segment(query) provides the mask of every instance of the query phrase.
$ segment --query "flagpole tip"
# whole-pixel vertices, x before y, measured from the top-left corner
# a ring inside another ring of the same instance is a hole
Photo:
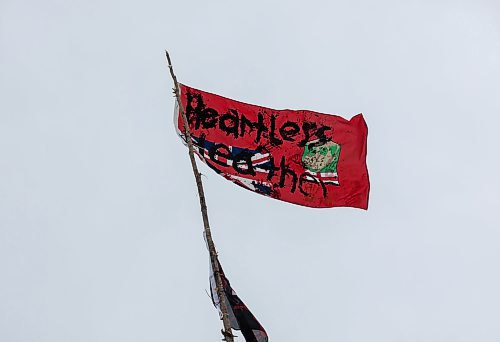
[[[168,50],[166,49],[165,48],[165,53],[166,57],[169,67],[171,67],[171,63],[172,65]]]

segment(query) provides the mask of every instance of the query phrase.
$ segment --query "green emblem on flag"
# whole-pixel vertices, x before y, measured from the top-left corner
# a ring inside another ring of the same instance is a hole
[[[311,141],[306,144],[304,152],[302,156],[302,161],[305,167],[312,172],[329,173],[337,173],[337,166],[340,154],[341,146],[333,141],[329,141],[321,144],[318,140]]]

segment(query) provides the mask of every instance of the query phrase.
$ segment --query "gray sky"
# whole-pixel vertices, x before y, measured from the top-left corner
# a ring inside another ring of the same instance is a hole
[[[213,234],[222,264],[235,289],[268,331],[271,341],[414,342],[500,341],[500,297],[500,248],[498,127],[500,123],[500,8],[498,1],[246,1],[26,1],[0,0],[0,340],[5,342],[220,341],[219,318],[208,297],[208,257],[204,245],[196,189],[185,148],[176,135],[172,122],[174,102],[163,50],[169,48],[179,79],[188,85],[250,103],[276,108],[307,109],[350,117],[363,111],[369,127],[368,164],[372,188],[368,212],[347,208],[315,210],[269,199],[239,188],[202,165]]]

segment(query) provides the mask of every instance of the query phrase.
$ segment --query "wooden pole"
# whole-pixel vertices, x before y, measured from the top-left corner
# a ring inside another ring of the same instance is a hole
[[[222,318],[224,330],[221,330],[224,336],[223,340],[229,342],[233,342],[233,337],[226,302],[222,299],[225,297],[224,293],[219,265],[217,261],[217,254],[214,243],[212,238],[209,224],[207,207],[201,178],[201,174],[198,170],[194,155],[194,151],[188,122],[186,114],[180,98],[179,84],[175,75],[168,51],[165,51],[170,73],[174,83],[174,92],[180,113],[184,123],[186,141],[188,146],[189,156],[197,186],[200,204],[204,227],[204,231],[209,251],[210,259],[216,283],[216,289],[222,314]]]

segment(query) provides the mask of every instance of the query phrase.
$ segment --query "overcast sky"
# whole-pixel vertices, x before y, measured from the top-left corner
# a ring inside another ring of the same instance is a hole
[[[267,330],[271,342],[337,341],[342,342],[495,342],[500,341],[500,220],[499,216],[500,166],[498,134],[500,122],[500,4],[497,0],[413,1],[364,0],[342,1],[78,1],[58,0],[32,1],[0,0],[0,340],[6,342],[219,341],[221,324],[208,296],[208,263],[195,184],[187,153],[173,127],[172,83],[165,64],[164,48],[170,51],[179,80],[191,86],[242,101],[273,108],[307,109],[350,117],[363,111],[369,128],[368,159],[371,187],[369,211],[346,208],[314,210],[271,199],[240,189],[201,164],[214,238],[222,264],[232,285]]]

